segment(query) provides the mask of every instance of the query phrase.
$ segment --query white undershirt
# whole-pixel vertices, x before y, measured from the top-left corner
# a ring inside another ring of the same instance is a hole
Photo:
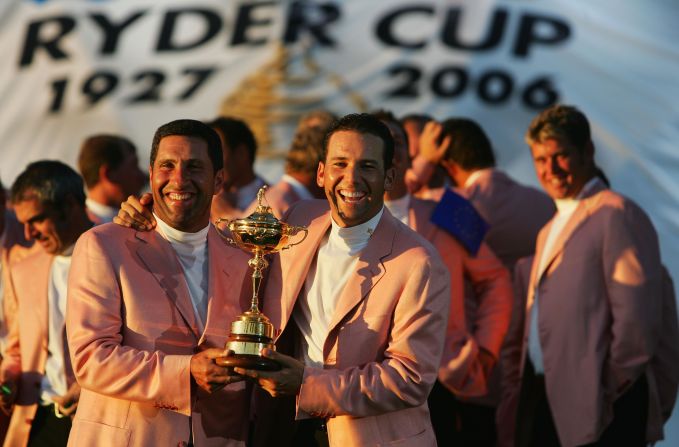
[[[265,184],[264,180],[257,176],[253,181],[241,187],[236,190],[236,205],[238,209],[244,210],[248,208],[257,198],[257,194],[260,188]]]
[[[86,206],[89,211],[99,218],[102,224],[112,222],[113,218],[117,215],[118,209],[97,202],[90,198],[86,198]]]
[[[392,200],[385,200],[384,205],[390,212],[393,216],[406,225],[409,226],[409,210],[411,199],[410,194],[407,194],[401,198]]]
[[[306,278],[303,294],[293,312],[293,317],[299,328],[302,335],[301,346],[302,358],[306,366],[322,367],[324,362],[323,355],[323,348],[338,300],[349,278],[354,271],[361,252],[367,245],[384,211],[383,207],[378,214],[365,223],[351,227],[341,228],[333,221],[329,232],[324,236]]]
[[[575,199],[559,199],[555,200],[557,212],[552,222],[542,253],[538,266],[538,272],[541,272],[549,258],[554,244],[577,208],[583,195],[599,182],[598,177],[594,177],[584,185],[581,191]],[[538,317],[539,313],[538,308],[538,289],[536,285],[531,313],[528,346],[528,353],[536,374],[544,374],[544,369],[543,354],[539,336]]]
[[[208,299],[208,261],[207,236],[210,224],[203,229],[195,233],[182,232],[170,226],[154,214],[157,224],[157,228],[162,237],[168,241],[176,253],[183,270],[185,279],[188,287],[192,305],[199,325],[199,332],[202,333],[206,323]]]
[[[293,177],[287,174],[284,174],[281,179],[283,181],[289,184],[292,188],[295,193],[299,196],[301,200],[313,199],[314,197],[304,185],[299,181]]]
[[[65,394],[68,389],[65,371],[64,345],[66,341],[65,330],[65,314],[66,308],[68,275],[70,268],[73,245],[61,255],[55,256],[51,265],[50,270],[48,289],[48,353],[45,365],[45,373],[41,381],[41,404],[49,404],[53,402],[53,396],[60,396]]]
[[[466,189],[473,185],[474,182],[483,174],[492,172],[495,168],[484,168],[475,171],[469,175],[469,176],[466,180],[464,185],[463,186],[464,189]]]

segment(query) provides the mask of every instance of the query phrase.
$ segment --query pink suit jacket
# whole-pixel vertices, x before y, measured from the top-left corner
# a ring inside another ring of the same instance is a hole
[[[556,241],[542,270],[538,268],[551,222],[540,232],[531,272],[522,336],[512,342],[521,348],[520,368],[525,364],[531,311],[536,292],[540,301],[538,326],[545,370],[545,388],[559,439],[565,447],[595,442],[611,420],[613,404],[642,374],[646,374],[649,387],[649,415],[647,435],[649,442],[659,439],[662,433],[662,420],[657,386],[650,362],[658,345],[661,316],[662,269],[656,232],[646,214],[633,202],[609,190],[599,184],[583,198]],[[519,383],[519,378],[513,378],[510,382]]]
[[[48,354],[48,290],[50,269],[54,258],[41,250],[37,250],[29,256],[13,264],[10,273],[10,280],[5,293],[6,307],[11,316],[7,346],[0,374],[3,380],[11,379],[18,384],[18,392],[4,445],[9,446],[17,446],[26,445],[40,398],[41,382],[45,372],[45,365]],[[65,372],[68,386],[72,384],[74,380],[68,357],[66,358]],[[64,339],[64,352],[67,353],[66,340]]]
[[[434,248],[422,238],[397,220],[386,209],[367,246],[360,255],[356,269],[348,281],[339,299],[324,346],[324,369],[305,367],[302,386],[297,398],[297,411],[327,419],[328,434],[331,446],[372,445],[427,446],[435,445],[435,439],[428,412],[427,397],[435,381],[444,339],[450,298],[449,275]],[[303,243],[281,253],[271,265],[264,297],[264,311],[281,333],[290,325],[292,313],[319,245],[331,224],[330,212],[326,200],[300,201],[290,208],[286,221],[294,225],[309,225],[309,235]]]
[[[112,224],[104,224],[83,234],[76,244],[70,273],[67,312],[68,340],[75,374],[82,388],[79,406],[69,440],[69,446],[114,446],[185,445],[192,431],[195,446],[244,446],[247,435],[250,393],[244,382],[234,383],[215,393],[208,394],[194,385],[190,372],[191,355],[205,348],[224,348],[230,323],[247,305],[247,298],[241,290],[246,274],[248,256],[239,250],[226,246],[212,226],[208,233],[209,280],[207,321],[204,332],[200,333],[182,269],[172,247],[157,231],[138,232]]]
[[[479,174],[473,183],[462,190],[462,194],[466,196],[485,220],[491,226],[484,241],[511,271],[517,259],[534,254],[536,237],[541,228],[550,220],[555,211],[554,203],[547,195],[536,189],[519,184],[504,173],[496,169],[489,169]]]
[[[450,312],[443,355],[438,375],[439,381],[455,394],[462,397],[479,397],[488,394],[488,380],[478,359],[479,348],[483,348],[490,352],[497,360],[509,323],[512,305],[512,287],[509,274],[506,269],[484,242],[476,256],[472,256],[450,235],[430,221],[436,202],[411,197],[409,216],[410,227],[428,240],[438,251],[451,276]]]

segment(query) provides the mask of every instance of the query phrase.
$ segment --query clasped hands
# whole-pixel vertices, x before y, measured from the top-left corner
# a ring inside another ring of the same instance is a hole
[[[229,368],[220,366],[215,363],[216,358],[232,355],[231,352],[211,347],[192,356],[190,365],[191,374],[199,387],[210,393],[215,392],[230,384],[249,378],[253,379],[272,396],[295,395],[299,392],[302,383],[304,368],[304,364],[293,358],[270,349],[263,349],[261,353],[264,357],[277,361],[283,367],[278,371],[266,371],[252,370],[236,367],[231,372]]]

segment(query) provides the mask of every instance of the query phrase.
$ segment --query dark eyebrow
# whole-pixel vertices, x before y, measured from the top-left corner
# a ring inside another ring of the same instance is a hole
[[[47,218],[47,213],[44,212],[33,216],[24,223],[29,224],[31,224],[35,222],[43,220],[46,218]]]

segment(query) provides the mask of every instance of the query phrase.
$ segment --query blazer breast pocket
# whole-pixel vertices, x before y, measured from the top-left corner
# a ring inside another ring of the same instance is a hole
[[[100,445],[105,445],[111,447],[129,447],[131,435],[131,430],[85,420],[78,419],[74,421],[69,437],[69,447],[88,447]]]

